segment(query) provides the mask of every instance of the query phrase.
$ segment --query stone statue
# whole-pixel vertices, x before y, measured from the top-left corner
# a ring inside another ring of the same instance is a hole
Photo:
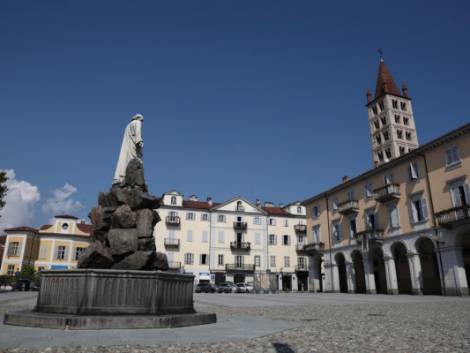
[[[125,130],[122,143],[118,161],[113,180],[113,184],[123,183],[127,166],[132,159],[137,159],[143,163],[143,158],[142,151],[143,147],[142,128],[142,123],[144,119],[143,115],[139,114],[136,114],[128,125]]]
[[[168,270],[168,263],[165,254],[156,252],[155,242],[153,232],[155,225],[161,220],[155,209],[159,207],[159,200],[149,193],[145,182],[142,155],[142,140],[141,127],[143,116],[137,114],[126,128],[113,184],[109,192],[100,192],[98,199],[98,206],[93,208],[89,215],[93,226],[92,243],[78,260],[78,268],[107,268],[129,270]]]

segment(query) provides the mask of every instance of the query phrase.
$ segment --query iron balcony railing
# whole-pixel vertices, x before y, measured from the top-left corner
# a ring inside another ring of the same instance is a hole
[[[295,271],[298,272],[304,272],[308,271],[308,267],[307,264],[299,264],[295,266]]]
[[[338,204],[338,212],[343,215],[347,215],[355,213],[358,213],[359,211],[358,201],[356,200],[348,200],[344,202]]]
[[[255,265],[251,264],[226,264],[226,271],[237,271],[250,272],[254,272],[255,268]]]
[[[320,253],[324,250],[325,245],[324,242],[314,242],[316,243],[311,243],[307,244],[303,247],[303,251],[307,253],[315,255],[315,254]]]
[[[439,212],[435,214],[437,221],[439,225],[445,228],[451,228],[462,223],[470,221],[470,205],[462,205],[464,206],[459,206],[444,210]]]
[[[249,242],[245,242],[233,241],[230,243],[231,249],[236,250],[250,250],[251,246],[251,243]]]
[[[235,221],[237,222],[233,222],[233,226],[235,230],[241,230],[243,231],[247,229],[247,222]]]
[[[170,238],[165,238],[164,241],[164,245],[170,247],[179,247],[180,243],[180,239]]]
[[[400,191],[399,184],[388,184],[386,185],[381,187],[374,190],[375,197],[376,201],[383,203],[399,199],[400,197]]]
[[[298,224],[294,225],[294,228],[297,233],[306,233],[307,231],[307,226],[303,224]]]
[[[173,261],[169,261],[168,264],[169,269],[172,270],[176,270],[181,269],[181,262]]]
[[[297,244],[296,245],[296,251],[298,252],[302,252],[304,251],[304,247],[307,245],[304,243],[299,243]]]
[[[169,225],[180,225],[181,221],[180,217],[178,216],[167,216],[166,219],[166,223]]]
[[[384,232],[383,229],[366,229],[366,230],[355,233],[354,237],[359,245],[363,245],[362,246],[363,251],[368,251],[375,246],[381,246],[383,243],[383,236]]]

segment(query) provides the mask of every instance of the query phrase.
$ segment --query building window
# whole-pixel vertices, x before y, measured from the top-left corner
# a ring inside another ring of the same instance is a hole
[[[276,226],[276,219],[272,218],[270,218],[269,221],[269,225]]]
[[[376,229],[377,225],[375,214],[374,210],[370,209],[371,210],[366,210],[365,215],[366,229],[368,230],[372,230]]]
[[[338,198],[336,197],[332,199],[332,208],[333,212],[336,212],[338,209]]]
[[[39,254],[39,259],[46,259],[48,256],[48,245],[46,244],[42,244],[40,245]]]
[[[355,218],[351,218],[349,221],[350,235],[350,237],[352,240],[357,232],[356,220]]]
[[[240,268],[241,267],[243,267],[244,261],[244,256],[240,255],[236,255],[235,258],[235,262],[236,266]]]
[[[302,208],[303,207],[299,206],[297,208],[297,213],[300,214],[302,213]]]
[[[312,218],[316,219],[317,218],[319,217],[319,207],[317,206],[313,206],[312,209]]]
[[[390,227],[393,229],[395,229],[400,227],[399,217],[399,213],[398,209],[396,205],[390,205],[388,211],[389,211],[389,215]]]
[[[244,208],[241,201],[237,201],[236,207],[236,211],[243,212],[244,210]]]
[[[304,257],[298,257],[297,262],[298,260],[298,265],[299,269],[306,269],[307,267],[306,258]]]
[[[403,139],[403,131],[398,129],[396,130],[397,136],[398,139]]]
[[[218,257],[218,264],[219,266],[223,266],[224,264],[224,256],[223,254],[219,254]]]
[[[376,140],[377,144],[381,144],[382,143],[382,139],[380,133],[376,135]]]
[[[176,196],[172,196],[171,199],[171,203],[170,201],[171,205],[176,205],[177,203],[177,201]]]
[[[261,257],[259,255],[255,255],[254,258],[254,263],[256,267],[260,267],[261,265]]]
[[[186,220],[194,220],[195,218],[195,214],[192,212],[187,212],[186,215]]]
[[[290,245],[290,239],[289,235],[283,235],[283,245]]]
[[[392,184],[393,182],[393,175],[391,174],[386,174],[388,175],[384,175],[384,181],[386,185]]]
[[[209,216],[208,213],[202,213],[201,216],[201,221],[207,221],[209,220]]]
[[[407,106],[405,102],[400,102],[400,107],[402,111],[407,111]]]
[[[354,190],[350,190],[347,193],[348,202],[349,201],[355,200],[354,194]]]
[[[207,254],[201,254],[200,257],[200,265],[207,265],[207,264],[208,260],[207,262],[208,257]]]
[[[405,147],[401,146],[400,145],[399,150],[400,156],[405,154]]]
[[[290,267],[290,257],[288,256],[284,256],[284,267]]]
[[[427,220],[428,216],[428,212],[426,199],[420,195],[414,195],[416,196],[412,196],[412,199],[410,205],[411,209],[412,223],[416,223],[421,222]]]
[[[384,117],[381,117],[380,119],[383,126],[385,126],[387,122],[386,119],[385,115]]]
[[[218,234],[218,243],[223,243],[225,242],[224,237],[224,231],[219,231]]]
[[[405,117],[403,117],[403,124],[406,126],[410,125],[409,124],[409,118]]]
[[[288,227],[289,223],[287,219],[285,219],[284,222],[284,227]]]
[[[417,163],[410,163],[408,168],[409,178],[410,181],[414,181],[418,179],[419,177],[418,171],[418,167]]]
[[[259,216],[255,216],[253,219],[253,224],[260,225],[261,225],[261,218]]]
[[[276,257],[274,256],[270,256],[270,267],[276,267]]]
[[[380,103],[379,101],[379,106],[381,111],[384,111],[384,104],[382,100]]]
[[[447,150],[445,155],[446,157],[446,166],[452,166],[460,163],[459,151],[458,150],[457,146],[453,146],[453,147]]]
[[[313,239],[314,243],[317,243],[317,245],[320,241],[320,225],[316,225],[312,227],[312,231]]]
[[[377,154],[377,156],[379,160],[379,161],[383,161],[384,157],[383,156],[383,152],[379,151]]]
[[[400,122],[400,115],[396,115],[394,116],[395,122],[395,123],[399,124]]]
[[[62,245],[57,247],[56,258],[58,260],[64,260],[66,256],[65,257],[66,251],[66,246],[62,246]]]
[[[255,233],[255,245],[261,245],[261,234],[259,233]]]
[[[297,238],[297,244],[300,245],[304,245],[305,243],[305,236],[299,235]]]
[[[398,109],[398,101],[396,100],[392,100],[392,105],[393,109]]]
[[[85,248],[83,247],[77,247],[75,250],[75,260],[78,260],[79,258],[85,250]]]
[[[387,159],[390,159],[392,157],[391,152],[391,151],[388,147],[385,151],[385,152]]]
[[[188,265],[193,265],[194,259],[194,255],[191,253],[185,253],[184,258],[185,264]]]
[[[276,245],[277,243],[277,238],[275,234],[269,234],[269,245]]]
[[[373,186],[371,182],[367,182],[365,185],[365,197],[368,198],[372,198],[373,196]]]
[[[372,123],[374,123],[374,126],[377,131],[380,127],[380,124],[378,120],[376,120]]]
[[[384,131],[383,134],[384,140],[387,141],[389,140],[389,133],[388,131]]]
[[[412,137],[411,132],[406,132],[405,135],[406,140],[410,141]]]
[[[219,214],[217,217],[217,221],[220,223],[224,223],[226,222],[226,218],[225,215]]]
[[[193,242],[193,232],[192,230],[188,230],[187,232],[187,236],[186,238],[187,242]]]
[[[14,275],[15,265],[8,265],[7,268],[7,275],[12,276]]]
[[[10,242],[9,245],[8,249],[7,254],[9,257],[15,257],[19,256],[19,242]]]
[[[202,236],[202,242],[204,243],[208,243],[208,233],[207,231],[203,231]]]
[[[342,240],[342,236],[341,232],[340,223],[339,221],[334,221],[332,225],[333,237],[333,242],[336,243],[340,242]]]
[[[372,110],[375,116],[378,112],[377,107],[375,104],[372,108]]]

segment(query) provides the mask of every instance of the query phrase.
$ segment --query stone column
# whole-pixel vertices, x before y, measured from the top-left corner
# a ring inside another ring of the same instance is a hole
[[[373,260],[372,256],[370,256],[368,252],[363,252],[364,271],[365,275],[366,293],[371,294],[376,294],[375,278],[373,268]]]
[[[440,249],[442,261],[442,270],[444,278],[443,281],[444,287],[443,289],[444,295],[453,296],[464,296],[469,295],[469,291],[463,259],[462,248],[460,247],[446,247]],[[439,250],[436,249],[436,255],[439,263]]]
[[[422,271],[421,267],[421,263],[419,257],[420,256],[416,253],[409,252],[407,255],[409,264],[411,281],[412,287],[412,293],[416,295],[423,295],[422,290],[423,286],[421,272]]]
[[[291,287],[292,285],[292,290],[293,292],[297,292],[298,290],[298,277],[297,273],[293,273],[295,274],[292,274],[291,279],[292,277]]]
[[[347,279],[348,293],[355,293],[355,275],[354,266],[352,262],[346,262],[346,269]]]
[[[315,257],[309,257],[309,281],[308,286],[309,286],[308,290],[311,292],[318,292],[320,289],[320,280],[319,276],[321,276],[321,268],[318,268],[321,262],[317,261],[316,261]]]
[[[283,277],[282,273],[279,273],[278,276],[278,291],[281,292],[282,292],[283,288],[282,281],[282,277]]]
[[[396,272],[395,262],[393,257],[388,255],[384,255],[384,260],[386,277],[387,287],[387,294],[397,294],[399,293],[398,288],[398,284]]]
[[[339,282],[338,273],[336,265],[329,262],[325,262],[325,274],[324,291],[327,292],[332,292],[339,291]]]

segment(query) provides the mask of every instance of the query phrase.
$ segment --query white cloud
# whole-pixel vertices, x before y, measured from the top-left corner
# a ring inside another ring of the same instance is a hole
[[[83,209],[83,205],[78,201],[73,199],[72,196],[77,191],[76,187],[70,184],[66,183],[63,187],[58,188],[52,191],[52,196],[48,198],[41,208],[45,213],[50,212],[55,215],[60,214],[72,214],[79,211]]]
[[[38,187],[33,185],[29,182],[16,179],[16,175],[14,170],[4,170],[8,178],[6,183],[8,190],[5,197],[6,205],[0,212],[0,233],[6,228],[20,226],[32,226],[34,221],[34,211],[36,203],[40,200],[40,193]]]

